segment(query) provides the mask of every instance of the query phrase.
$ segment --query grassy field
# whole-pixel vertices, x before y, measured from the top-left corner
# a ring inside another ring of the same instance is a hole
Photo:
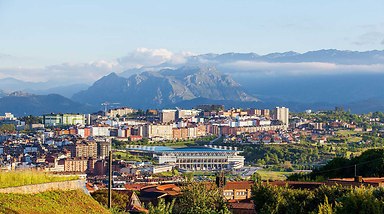
[[[294,173],[292,172],[285,172],[275,171],[261,170],[257,170],[257,173],[262,177],[260,178],[264,181],[273,180],[286,180],[287,176],[288,176]]]
[[[152,162],[153,161],[152,158],[151,158],[147,156],[143,156],[133,155],[128,152],[129,151],[122,152],[124,151],[114,151],[113,154],[113,158],[118,160],[131,161],[135,161],[139,162],[148,161]]]
[[[56,176],[48,173],[36,171],[13,171],[11,172],[1,172],[0,175],[0,188],[11,187],[28,185],[35,184],[54,182],[64,181],[71,180],[75,180],[79,178],[76,176]]]
[[[0,194],[0,213],[5,213],[9,214],[16,213],[33,213],[37,214],[48,213],[96,213],[100,213],[101,214],[110,212],[102,206],[90,196],[86,195],[86,194],[79,190],[75,190],[71,191],[52,191],[36,194]]]
[[[358,132],[350,130],[340,130],[336,132],[337,135],[342,137],[346,138],[347,142],[351,143],[356,142],[360,142],[362,139],[363,138],[355,135],[362,132]],[[338,139],[340,138],[336,138],[334,139]]]
[[[339,130],[335,132],[337,133],[335,134],[338,134],[344,136],[353,135],[358,133],[358,132],[350,130]]]
[[[139,156],[132,155],[128,152],[115,151],[114,153],[113,151],[113,158],[116,159],[128,161],[140,161],[138,162],[142,161],[142,158],[138,157]]]

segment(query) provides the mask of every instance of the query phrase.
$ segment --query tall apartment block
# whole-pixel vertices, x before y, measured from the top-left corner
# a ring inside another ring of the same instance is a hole
[[[276,107],[275,112],[275,119],[278,120],[282,121],[283,125],[289,125],[289,109],[285,107]]]

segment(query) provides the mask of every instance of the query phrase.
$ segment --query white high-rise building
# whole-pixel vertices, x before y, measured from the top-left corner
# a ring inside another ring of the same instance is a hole
[[[276,114],[275,112],[276,117],[275,119],[282,121],[283,125],[289,125],[289,109],[285,107],[276,107]]]

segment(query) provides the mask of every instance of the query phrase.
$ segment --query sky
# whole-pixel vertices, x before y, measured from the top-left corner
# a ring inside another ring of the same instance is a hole
[[[0,78],[11,77],[33,81],[47,81],[51,78],[42,78],[50,73],[60,74],[67,71],[75,73],[93,71],[93,74],[82,74],[81,78],[97,79],[107,71],[114,70],[120,71],[130,67],[145,65],[147,58],[149,63],[165,60],[181,60],[185,56],[206,53],[251,52],[261,54],[290,51],[303,52],[322,49],[335,49],[363,51],[377,49],[384,50],[384,0],[378,0],[216,0],[177,1],[173,0],[142,0],[138,1],[116,0],[111,1],[89,0],[60,0],[56,1],[42,0],[0,0]]]

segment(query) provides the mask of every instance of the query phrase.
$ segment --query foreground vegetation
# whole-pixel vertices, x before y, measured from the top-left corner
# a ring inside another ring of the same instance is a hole
[[[212,213],[230,214],[227,204],[222,195],[222,190],[218,188],[215,184],[211,185],[201,182],[191,182],[180,187],[182,194],[178,196],[170,201],[165,201],[163,198],[159,200],[156,206],[150,203],[145,206],[148,209],[150,214],[167,214],[176,213],[185,214]],[[114,210],[120,213],[124,213],[128,199],[128,195],[120,192],[112,191],[112,203]],[[107,190],[99,190],[93,193],[92,192],[92,197],[102,205],[107,205]]]
[[[0,213],[34,213],[38,214],[43,213],[93,213],[97,214],[110,213],[110,212],[99,204],[89,196],[79,190],[75,190],[71,191],[53,191],[45,192],[37,194],[0,194]]]
[[[127,202],[129,202],[129,198],[128,194],[120,193],[122,192],[112,191],[112,207],[115,213],[124,213],[125,210],[127,206]],[[104,189],[91,193],[92,198],[101,204],[102,206],[107,207],[108,203],[108,191],[107,189]]]
[[[320,181],[325,179],[338,177],[339,178],[354,177],[355,173],[360,176],[367,177],[379,177],[384,176],[384,149],[372,149],[364,152],[359,156],[348,159],[348,158],[339,157],[334,159],[330,161],[324,166],[314,169],[312,173],[308,174],[294,174],[289,177],[289,180],[316,180]]]
[[[78,176],[58,176],[44,172],[36,171],[13,171],[9,172],[1,172],[0,175],[0,188],[12,187],[36,184],[54,182],[66,181],[70,180],[74,180],[78,179]]]
[[[384,213],[384,188],[364,187],[344,187],[339,185],[333,186],[322,186],[313,190],[301,189],[290,189],[287,187],[281,187],[258,183],[253,186],[253,198],[257,213],[279,214],[280,213],[314,213],[327,214],[338,213],[343,214],[356,213],[375,214]]]

